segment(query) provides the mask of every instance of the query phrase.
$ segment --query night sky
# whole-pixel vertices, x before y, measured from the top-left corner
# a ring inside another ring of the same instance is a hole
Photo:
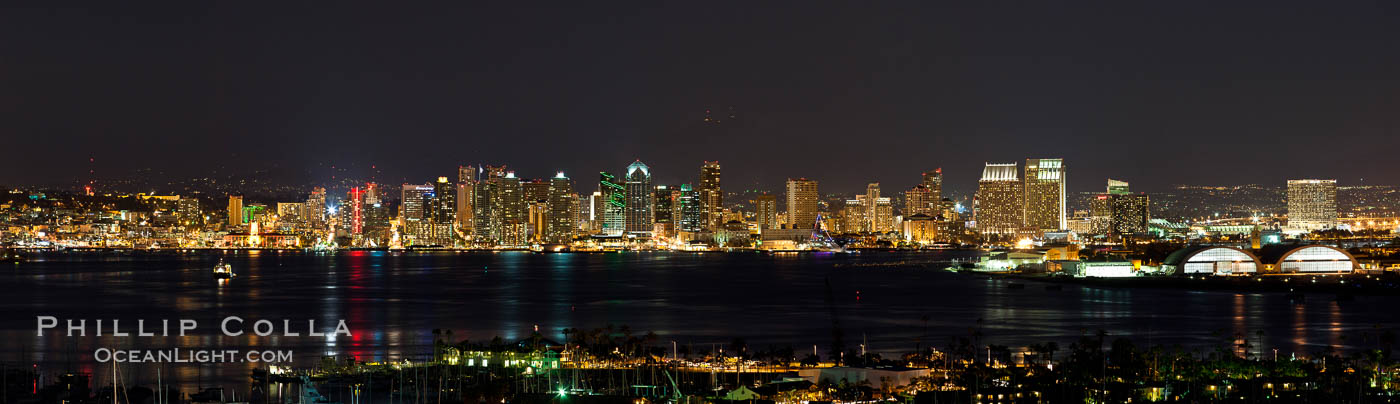
[[[1174,184],[1282,184],[1287,178],[1338,178],[1342,185],[1400,183],[1400,95],[1400,2],[1234,2],[1120,1],[1100,2],[717,2],[567,2],[534,8],[520,2],[453,2],[430,8],[394,2],[325,2],[305,4],[188,1],[157,5],[106,4],[62,9],[6,5],[0,13],[0,184],[68,184],[87,177],[87,157],[95,156],[100,176],[120,176],[145,167],[176,174],[270,170],[287,181],[324,181],[330,167],[378,167],[383,182],[425,181],[470,162],[506,163],[526,177],[544,177],[562,169],[581,182],[592,182],[599,170],[621,171],[636,158],[651,164],[658,183],[695,182],[702,159],[722,161],[726,188],[781,189],[783,178],[804,176],[822,181],[824,191],[856,192],[866,182],[881,181],[889,193],[915,184],[921,171],[943,166],[950,188],[971,192],[985,161],[1010,162],[1032,157],[1065,157],[1072,191],[1100,189],[1106,177],[1131,181],[1137,190],[1159,190]],[[704,123],[707,107],[721,123]]]

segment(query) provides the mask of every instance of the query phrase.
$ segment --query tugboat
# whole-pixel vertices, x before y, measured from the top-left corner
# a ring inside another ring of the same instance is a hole
[[[221,260],[213,269],[214,276],[217,278],[232,278],[236,276],[236,273],[234,273],[230,264],[225,263]]]

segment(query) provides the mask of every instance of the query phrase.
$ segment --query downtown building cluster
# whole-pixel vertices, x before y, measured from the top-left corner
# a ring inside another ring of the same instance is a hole
[[[1356,226],[1338,218],[1337,181],[1312,179],[1288,181],[1286,217],[1271,223],[1235,218],[1177,224],[1153,217],[1148,194],[1131,192],[1127,182],[1112,179],[1081,208],[1071,209],[1066,188],[1068,172],[1063,159],[1042,158],[1013,163],[986,163],[969,207],[945,197],[943,168],[912,175],[912,186],[888,193],[879,182],[868,183],[860,193],[824,194],[817,179],[789,178],[780,192],[725,192],[720,162],[702,161],[692,183],[655,184],[651,167],[640,161],[584,178],[571,178],[560,172],[548,178],[522,178],[504,165],[462,165],[454,175],[401,184],[342,180],[335,191],[316,186],[292,202],[263,196],[190,194],[170,195],[95,193],[90,184],[77,194],[11,190],[0,205],[3,242],[13,245],[117,248],[222,248],[681,249],[755,248],[777,250],[825,249],[835,247],[914,248],[968,245],[1006,246],[1158,239],[1190,240],[1204,236],[1277,232],[1294,235]]]

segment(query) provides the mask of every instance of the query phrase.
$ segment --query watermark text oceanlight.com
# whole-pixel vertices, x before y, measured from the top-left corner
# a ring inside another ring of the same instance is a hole
[[[94,353],[93,359],[101,363],[111,362],[126,363],[233,363],[262,363],[293,362],[293,350],[252,350],[246,351],[219,349],[203,349],[187,350],[178,348],[154,350],[122,349],[99,348]]]

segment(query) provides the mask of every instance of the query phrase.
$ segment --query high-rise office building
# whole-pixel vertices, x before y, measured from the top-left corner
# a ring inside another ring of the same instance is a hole
[[[848,231],[875,232],[880,233],[894,231],[893,213],[890,198],[881,196],[879,183],[869,183],[865,195],[858,195],[853,203],[862,209],[859,220],[851,223],[854,228],[844,229]],[[847,221],[853,220],[849,215]],[[848,205],[853,204],[849,200]]]
[[[674,199],[672,195],[673,188],[664,185],[656,185],[653,192],[654,235],[661,237],[673,237],[675,230],[675,224]]]
[[[943,198],[942,193],[943,188],[942,185],[943,181],[941,167],[937,169],[923,173],[921,183],[929,192],[928,200],[934,212],[940,212],[944,209],[950,208],[950,206],[942,206],[941,202]]]
[[[500,178],[500,189],[497,194],[497,206],[499,211],[501,226],[499,240],[502,245],[513,246],[520,246],[528,244],[528,206],[525,200],[521,180],[515,176],[514,172],[507,172],[504,177]]]
[[[1302,179],[1300,180],[1289,180],[1287,184],[1288,227],[1301,231],[1310,231],[1337,228],[1338,220],[1336,197],[1337,188],[1335,179]]]
[[[723,207],[723,192],[721,186],[721,167],[717,161],[704,161],[702,165],[698,190],[701,194],[702,201],[705,205],[708,226],[710,230],[718,230],[723,223],[722,215]]]
[[[474,214],[476,241],[482,243],[509,246],[522,246],[528,242],[528,207],[525,202],[520,179],[515,177],[513,172],[506,171],[504,166],[487,166],[483,171],[485,176],[476,183],[474,193]]]
[[[546,180],[529,179],[521,181],[524,196],[524,200],[530,203],[548,201],[550,182]]]
[[[626,213],[625,209],[627,200],[625,186],[615,175],[605,172],[600,172],[599,191],[602,201],[599,210],[601,214],[601,220],[600,233],[605,236],[619,236],[625,233]]]
[[[362,188],[355,187],[348,191],[347,200],[345,206],[345,211],[348,218],[346,222],[348,225],[349,233],[353,235],[359,235],[363,234],[364,217],[365,217],[364,192]]]
[[[639,160],[627,166],[625,187],[626,199],[625,215],[626,219],[625,226],[627,233],[642,236],[650,236],[654,228],[653,197],[654,190],[651,184],[651,175],[647,166]]]
[[[1146,194],[1135,194],[1131,192],[1127,182],[1109,179],[1105,193],[1097,195],[1090,203],[1089,222],[1091,231],[1095,234],[1105,235],[1113,238],[1137,234],[1142,234],[1148,232],[1148,223],[1150,219],[1150,200]]]
[[[326,190],[322,187],[315,187],[310,193],[306,202],[306,211],[302,214],[313,227],[317,227],[325,221],[326,203]]]
[[[472,183],[477,180],[478,168],[472,165],[463,165],[459,166],[457,183],[461,184],[466,183]]]
[[[768,194],[758,195],[754,203],[755,211],[755,218],[760,232],[767,229],[776,229],[781,227],[778,221],[778,208],[776,195]]]
[[[456,224],[462,234],[466,235],[469,239],[474,238],[475,233],[475,201],[476,181],[473,176],[463,177],[459,176],[459,181],[456,186],[457,191],[456,200],[457,205],[456,210],[457,223]]]
[[[977,230],[984,235],[1015,235],[1023,224],[1024,202],[1024,192],[1022,183],[1019,178],[1017,163],[986,163],[977,191],[974,215]]]
[[[473,217],[474,225],[473,229],[474,241],[490,244],[498,243],[499,226],[501,226],[500,217],[498,213],[497,198],[500,188],[499,178],[489,176],[476,182],[473,193]]]
[[[922,183],[905,192],[905,206],[903,214],[906,217],[920,214],[928,216],[932,216],[936,215],[938,203],[932,200],[931,193],[928,187]]]
[[[819,194],[817,181],[804,178],[797,179],[788,179],[786,189],[787,207],[787,216],[791,229],[814,229],[819,211]]]
[[[1024,226],[1038,233],[1051,232],[1067,228],[1065,181],[1065,167],[1062,159],[1027,159],[1024,169]]]
[[[562,171],[549,180],[548,199],[548,205],[546,233],[544,241],[548,243],[569,243],[573,238],[576,226],[576,206],[572,182]]]
[[[430,196],[434,191],[434,186],[430,184],[403,184],[401,190],[400,217],[405,225],[408,221],[421,220],[428,217],[428,208],[427,203]]]
[[[228,198],[227,210],[228,218],[228,227],[234,227],[243,224],[243,197],[240,195],[229,195]]]
[[[455,183],[449,181],[448,177],[439,177],[433,185],[432,195],[427,201],[431,210],[425,214],[435,223],[444,224],[450,224],[456,222],[457,209],[458,205],[456,198],[458,194]]]
[[[708,214],[700,192],[693,189],[690,184],[683,184],[679,186],[678,196],[675,209],[679,211],[678,231],[692,233],[706,231],[708,223]]]

